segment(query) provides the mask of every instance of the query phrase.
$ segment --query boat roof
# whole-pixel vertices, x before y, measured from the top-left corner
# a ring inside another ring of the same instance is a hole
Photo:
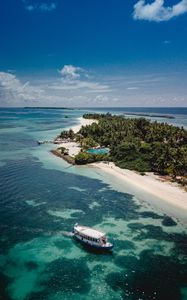
[[[105,233],[99,231],[95,229],[89,228],[91,227],[82,226],[78,225],[77,227],[76,225],[76,230],[85,235],[90,237],[98,239],[105,236]]]

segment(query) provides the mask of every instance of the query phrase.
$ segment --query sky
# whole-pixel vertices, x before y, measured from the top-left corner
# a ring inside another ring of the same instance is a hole
[[[0,107],[32,106],[87,107],[160,107],[172,107],[187,106],[187,0],[69,0],[0,0]]]

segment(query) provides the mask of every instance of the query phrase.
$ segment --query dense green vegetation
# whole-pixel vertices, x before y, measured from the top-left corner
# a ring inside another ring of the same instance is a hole
[[[61,134],[57,137],[63,139],[69,139],[67,138],[72,139],[76,138],[75,137],[74,131],[71,129],[67,130],[69,131],[65,131],[65,130],[61,132]]]
[[[98,144],[92,137],[80,138],[82,137],[76,139],[78,140],[76,141],[80,141],[81,146],[83,149],[87,149],[92,148],[98,146]]]
[[[85,152],[81,152],[75,156],[75,163],[78,164],[84,164],[91,163],[104,160],[107,160],[108,158],[106,154],[93,154]]]
[[[174,177],[179,176],[187,176],[187,131],[181,128],[170,125],[166,123],[152,122],[144,118],[140,118],[126,119],[122,116],[113,116],[109,114],[85,114],[83,118],[97,119],[99,123],[94,123],[88,126],[83,126],[78,133],[78,137],[79,141],[91,141],[92,145],[98,145],[110,148],[110,154],[107,159],[115,162],[115,164],[121,167],[139,171],[141,172],[150,171],[156,172],[160,174],[168,174]],[[82,158],[83,163],[89,162],[87,159],[87,153],[79,154],[78,159]]]

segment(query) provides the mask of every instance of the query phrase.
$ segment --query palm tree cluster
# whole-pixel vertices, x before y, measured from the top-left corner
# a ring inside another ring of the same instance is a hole
[[[92,123],[92,125],[82,127],[79,132],[79,136],[83,139],[90,139],[101,146],[109,147],[110,153],[109,159],[115,162],[115,164],[121,167],[139,171],[141,172],[150,171],[156,172],[160,174],[170,174],[172,177],[181,176],[187,177],[187,131],[183,128],[170,125],[166,123],[153,122],[144,118],[124,118],[124,116],[113,116],[110,114],[97,114],[86,114],[82,117],[92,119],[97,119],[98,123]]]

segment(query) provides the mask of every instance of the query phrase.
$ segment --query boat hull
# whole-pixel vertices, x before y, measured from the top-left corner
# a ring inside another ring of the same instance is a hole
[[[100,245],[92,243],[91,243],[87,240],[86,239],[82,239],[82,238],[74,234],[74,238],[84,246],[88,248],[100,251],[108,251],[112,250],[113,246],[113,244],[106,245],[104,246],[105,245]]]

